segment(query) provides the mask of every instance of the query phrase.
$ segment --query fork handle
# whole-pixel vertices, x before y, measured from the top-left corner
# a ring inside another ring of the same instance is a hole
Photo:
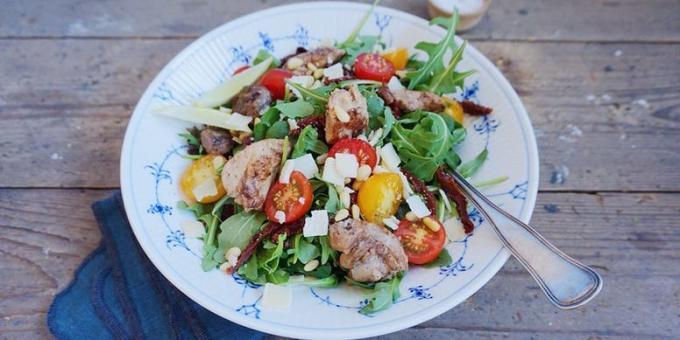
[[[592,269],[562,252],[544,238],[534,229],[498,207],[463,178],[458,173],[454,172],[454,177],[457,183],[464,188],[463,193],[479,210],[483,217],[488,220],[501,241],[524,267],[528,270],[550,301],[558,307],[564,309],[574,308],[583,305],[596,296],[602,288],[603,281],[599,274]]]

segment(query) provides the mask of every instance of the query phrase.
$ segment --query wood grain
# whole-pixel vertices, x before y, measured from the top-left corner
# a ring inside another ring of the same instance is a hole
[[[670,337],[677,335],[677,307],[680,302],[680,268],[676,265],[680,258],[680,205],[680,194],[586,194],[542,193],[539,198],[533,223],[560,248],[598,269],[604,277],[605,287],[599,297],[589,304],[575,311],[559,311],[550,305],[525,272],[513,260],[488,284],[460,306],[415,328],[394,334],[388,337],[443,338],[451,336],[504,337],[514,338],[560,336],[579,338],[592,337],[631,337],[635,338]],[[0,334],[21,337],[31,337],[45,335],[45,313],[53,295],[71,281],[73,271],[98,242],[99,233],[89,207],[92,202],[109,194],[108,190],[14,189],[0,189],[0,261],[3,273],[3,283],[0,287]],[[644,316],[632,320],[631,315]]]
[[[501,69],[521,96],[529,112],[538,137],[541,165],[541,188],[548,190],[579,190],[680,191],[680,154],[677,150],[680,140],[680,68],[662,68],[658,65],[680,65],[680,44],[613,44],[490,42],[473,43]],[[0,72],[7,81],[0,82],[0,115],[4,118],[0,130],[0,170],[13,176],[0,176],[0,187],[115,187],[119,185],[118,173],[119,149],[129,114],[143,91],[163,65],[190,41],[186,40],[125,40],[112,42],[108,40],[17,40],[4,42],[0,54]],[[40,60],[54,60],[60,67],[53,67]],[[563,181],[556,180],[559,174],[565,175]]]
[[[243,2],[212,0],[185,0],[166,2],[123,0],[108,0],[89,2],[75,0],[32,2],[17,0],[4,0],[3,6],[12,10],[0,11],[0,37],[126,37],[131,38],[150,37],[161,38],[184,37],[196,37],[225,22],[257,10],[298,2],[289,0],[263,0]],[[479,25],[464,35],[471,38],[525,40],[578,41],[659,41],[680,42],[680,2],[673,0],[581,0],[563,1],[503,0],[494,2],[487,15]],[[399,9],[423,17],[428,17],[423,1],[383,0],[382,6]]]

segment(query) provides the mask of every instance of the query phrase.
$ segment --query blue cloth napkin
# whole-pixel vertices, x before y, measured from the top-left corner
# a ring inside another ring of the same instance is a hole
[[[182,294],[156,270],[137,243],[125,214],[120,192],[116,192],[112,197],[94,203],[92,207],[102,233],[101,245],[88,256],[77,270],[73,282],[63,291],[56,296],[48,313],[48,326],[53,335],[60,339],[140,339],[144,338],[177,339],[262,339],[263,334],[230,322],[203,308]]]

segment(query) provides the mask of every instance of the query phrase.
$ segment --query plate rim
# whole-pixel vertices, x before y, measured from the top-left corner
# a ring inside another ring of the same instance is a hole
[[[131,175],[127,173],[131,159],[131,135],[143,117],[142,107],[146,107],[152,96],[153,92],[167,76],[198,47],[218,36],[226,29],[245,22],[250,22],[282,10],[301,9],[312,7],[352,7],[367,10],[371,5],[342,1],[322,1],[318,2],[305,2],[272,7],[244,15],[224,23],[197,38],[168,61],[146,88],[134,109],[127,126],[121,150],[120,169],[121,190],[126,213],[136,239],[146,255],[163,276],[185,295],[203,307],[225,319],[249,328],[275,335],[302,338],[316,338],[320,336],[331,338],[356,338],[381,335],[401,330],[421,323],[440,315],[458,305],[480,289],[500,270],[510,256],[509,251],[503,246],[477,276],[460,288],[458,294],[442,301],[423,312],[384,322],[378,325],[320,331],[316,330],[301,330],[294,327],[268,323],[264,320],[259,320],[225,310],[222,306],[204,298],[202,293],[182,284],[183,278],[175,277],[172,270],[165,267],[160,255],[143,242],[146,238],[141,234],[142,222],[135,219],[136,215],[127,213],[135,210],[131,207],[133,200],[130,185]],[[466,52],[484,67],[491,77],[505,94],[513,107],[519,111],[516,115],[520,126],[526,135],[528,167],[528,184],[525,208],[518,217],[528,223],[535,207],[538,189],[539,173],[538,148],[533,128],[528,114],[517,93],[500,71],[480,52],[470,43]],[[427,20],[409,13],[388,7],[378,6],[380,11],[418,24],[427,24]],[[443,29],[436,27],[442,34]]]

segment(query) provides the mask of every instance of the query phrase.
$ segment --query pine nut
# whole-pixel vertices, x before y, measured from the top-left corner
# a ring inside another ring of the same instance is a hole
[[[416,214],[410,211],[406,213],[405,218],[409,221],[414,222],[418,220],[418,218]]]
[[[232,257],[234,257],[238,258],[239,255],[240,257],[241,251],[238,247],[231,247],[233,248],[228,249],[226,253],[225,254],[225,259],[228,260]]]
[[[345,184],[348,184],[352,181],[351,178],[345,178],[344,181]]]
[[[362,164],[359,168],[357,172],[357,177],[355,178],[359,181],[363,181],[367,179],[371,175],[372,171],[371,167],[366,164]]]
[[[310,70],[315,71],[319,69],[314,64],[310,62],[311,63],[307,63],[307,68]]]
[[[337,210],[334,220],[337,222],[341,221],[349,217],[349,211],[346,209],[342,209],[338,211]]]
[[[353,204],[351,208],[352,212],[352,217],[357,220],[361,218],[359,205]]]
[[[316,259],[309,261],[303,268],[305,270],[303,271],[310,272],[314,270],[319,266],[319,261]]]
[[[293,57],[289,59],[288,60],[286,64],[286,65],[289,70],[293,70],[297,69],[303,65],[304,63],[305,62],[301,59],[296,57]]]
[[[337,118],[340,122],[345,123],[349,122],[351,119],[351,118],[347,111],[339,107],[335,107],[335,109],[334,110]]]
[[[424,218],[423,219],[423,223],[430,229],[434,232],[438,232],[441,227],[439,223],[430,217],[429,216]]]
[[[351,204],[350,196],[349,193],[343,190],[343,191],[339,193],[339,197],[344,208],[349,208]]]
[[[318,69],[313,71],[313,76],[315,79],[319,79],[323,77],[324,73],[323,69]]]
[[[324,164],[326,159],[327,159],[328,155],[329,154],[325,153],[320,155],[316,158],[316,163],[322,165]]]

